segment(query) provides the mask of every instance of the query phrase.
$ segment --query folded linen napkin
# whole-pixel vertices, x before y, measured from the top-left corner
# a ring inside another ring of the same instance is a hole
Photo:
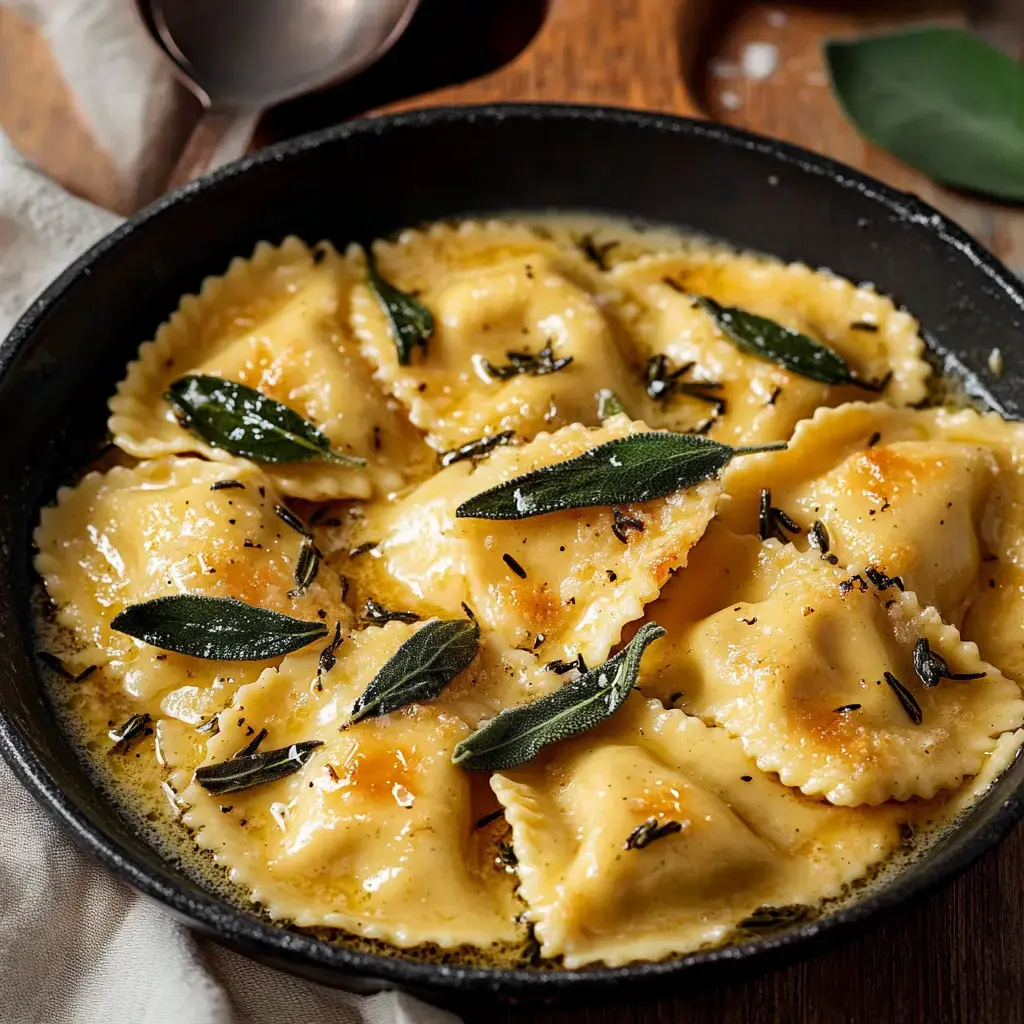
[[[385,993],[365,998],[302,981],[251,961],[196,936],[156,904],[136,894],[75,850],[0,760],[0,962],[0,1020],[7,1024],[105,1024],[120,1020],[143,1024],[285,1024],[295,1021],[347,1024],[457,1024],[458,1018],[403,994]],[[37,293],[78,255],[119,223],[119,218],[69,194],[22,161],[0,131],[0,340]],[[140,51],[140,89],[153,81],[144,41],[122,39],[119,52],[123,61]],[[111,25],[120,25],[119,0],[94,0],[93,9],[116,8]],[[97,116],[118,116],[135,105],[115,105],[104,112],[100,103]],[[108,125],[109,138],[137,137],[139,125],[120,132]],[[51,26],[65,0],[50,0]],[[83,5],[74,0],[65,6],[80,12]]]

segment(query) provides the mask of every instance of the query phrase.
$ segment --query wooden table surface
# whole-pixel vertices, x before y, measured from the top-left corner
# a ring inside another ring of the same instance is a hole
[[[264,115],[252,145],[257,146],[373,110],[505,100],[568,100],[645,107],[717,119],[789,140],[852,164],[898,187],[917,193],[969,230],[1013,268],[1024,270],[1024,213],[940,189],[862,140],[843,118],[829,91],[820,56],[820,39],[925,20],[972,25],[1019,57],[1024,7],[1013,0],[850,0],[846,2],[747,4],[725,0],[502,0],[424,0],[407,34],[381,62],[353,82],[284,105]],[[496,1024],[553,1024],[685,1020],[694,1024],[926,1021],[930,1024],[1024,1021],[1024,829],[1018,828],[1001,846],[943,890],[885,917],[867,934],[790,968],[715,989],[683,992],[662,1001],[552,1008],[469,1005],[459,1008],[467,1020]],[[140,183],[119,181],[77,108],[39,32],[18,16],[0,5],[0,124],[22,152],[75,192],[124,213],[139,201]],[[766,79],[753,80],[739,70],[743,48],[756,41],[776,47],[777,67]]]

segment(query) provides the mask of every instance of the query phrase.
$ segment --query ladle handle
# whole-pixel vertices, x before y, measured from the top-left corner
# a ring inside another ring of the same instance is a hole
[[[196,124],[168,180],[167,191],[173,190],[244,154],[247,148],[260,113],[213,108],[204,110]]]

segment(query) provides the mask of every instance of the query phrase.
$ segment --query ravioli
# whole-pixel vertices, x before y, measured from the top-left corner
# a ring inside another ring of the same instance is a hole
[[[129,694],[141,698],[147,711],[171,689],[189,688],[170,701],[179,717],[194,722],[202,719],[211,700],[219,709],[238,685],[255,680],[268,663],[206,661],[159,649],[109,629],[109,621],[128,606],[170,594],[197,593],[212,597],[230,597],[306,620],[349,623],[350,615],[340,602],[340,582],[331,569],[324,565],[305,594],[294,596],[296,563],[304,538],[274,513],[281,500],[271,480],[250,464],[165,458],[85,476],[76,487],[60,489],[55,506],[43,510],[35,538],[38,549],[35,564],[57,609],[58,620],[72,631],[81,649],[70,661],[77,667],[105,664]],[[212,489],[228,480],[241,486]]]
[[[764,772],[777,772],[782,782],[840,805],[877,804],[890,799],[928,798],[977,772],[996,737],[1024,722],[1024,705],[1018,686],[980,658],[975,645],[962,642],[954,628],[943,623],[935,609],[922,609],[914,595],[891,586],[883,590],[864,580],[852,581],[813,552],[797,553],[771,540],[762,561],[762,577],[774,577],[766,597],[749,593],[758,584],[744,581],[726,608],[690,623],[673,621],[673,643],[664,645],[657,663],[646,667],[640,686],[649,694],[682,691],[681,706],[728,729]],[[944,659],[951,673],[980,676],[966,681],[943,680],[928,688],[914,669],[914,647],[923,640],[931,653]],[[678,586],[688,586],[685,571]]]
[[[678,395],[662,402],[648,421],[651,425],[686,431],[711,423],[709,436],[730,444],[748,444],[788,438],[797,422],[819,407],[865,398],[866,391],[851,385],[828,386],[791,373],[771,362],[743,354],[693,302],[693,295],[709,296],[725,306],[736,306],[812,336],[842,356],[862,380],[879,380],[892,375],[883,395],[894,405],[912,405],[925,397],[925,382],[930,373],[916,321],[866,285],[858,287],[825,271],[815,272],[801,264],[785,265],[758,257],[702,248],[676,253],[648,255],[617,265],[608,277],[621,293],[616,304],[626,325],[639,340],[647,356],[663,355],[675,369],[690,367],[686,380],[719,383],[721,388],[704,388],[706,394],[725,402],[721,414],[713,415],[714,405],[705,400]]]
[[[626,622],[639,618],[673,571],[686,563],[687,553],[712,519],[720,486],[713,480],[650,502],[624,505],[619,510],[639,524],[616,534],[614,511],[608,508],[575,509],[520,521],[456,519],[455,510],[465,499],[525,472],[568,459],[610,440],[648,429],[619,415],[597,430],[573,425],[524,445],[498,449],[476,468],[466,461],[443,470],[381,515],[369,508],[352,545],[377,542],[374,548],[341,566],[345,574],[364,574],[361,593],[382,594],[396,607],[417,611],[458,613],[466,601],[482,622],[512,647],[530,650],[546,661],[584,659],[588,666],[604,661]]]
[[[384,387],[407,407],[412,422],[427,433],[429,442],[440,450],[453,449],[484,436],[511,431],[524,440],[573,422],[598,425],[598,394],[603,388],[616,387],[627,410],[640,419],[648,406],[630,341],[589,292],[593,276],[573,257],[526,230],[490,223],[453,228],[437,227],[426,233],[404,232],[395,243],[377,242],[374,249],[380,273],[395,286],[411,292],[433,313],[436,333],[423,352],[414,353],[409,366],[399,365],[390,325],[379,303],[365,283],[354,287],[352,299],[352,328]],[[525,372],[503,379],[500,372],[518,352],[535,357],[549,347],[553,361],[572,360],[555,372]],[[362,255],[351,253],[349,258],[358,266]],[[499,376],[488,370],[488,364],[499,369]]]
[[[787,450],[733,462],[722,476],[727,495],[720,509],[721,520],[735,531],[756,532],[760,489],[770,482],[772,503],[785,511],[804,531],[793,542],[802,547],[815,519],[825,525],[832,555],[853,574],[871,567],[896,577],[980,647],[983,656],[1019,682],[1024,680],[1024,636],[1020,624],[1024,615],[1024,550],[1019,539],[1024,533],[1024,487],[1019,466],[1024,448],[1021,426],[968,410],[895,410],[883,404],[849,404],[834,410],[824,409],[798,426]]]
[[[692,717],[633,698],[614,720],[593,734],[562,744],[528,766],[492,777],[492,786],[512,827],[522,894],[544,956],[561,956],[569,969],[599,960],[612,965],[688,952],[736,935],[741,923],[763,907],[802,905],[811,912],[821,898],[834,895],[898,845],[898,815],[890,808],[860,811],[830,807],[807,800],[759,771],[736,740]],[[680,829],[641,847],[628,848],[627,839],[651,817],[662,826],[676,822]]]
[[[425,450],[397,404],[378,391],[345,329],[351,281],[346,264],[326,242],[313,251],[295,237],[288,237],[279,248],[261,242],[250,260],[235,259],[224,276],[206,278],[198,295],[183,297],[179,310],[159,328],[153,341],[144,343],[110,403],[110,429],[116,444],[129,454],[141,458],[198,451],[210,459],[229,459],[228,452],[211,446],[180,426],[163,395],[173,381],[187,374],[205,374],[240,382],[287,406],[315,424],[337,449],[367,459],[367,468],[344,467],[317,460],[263,466],[266,473],[284,494],[307,499],[360,498],[397,489],[427,465]]]
[[[287,919],[300,926],[335,927],[404,947],[430,942],[445,947],[515,940],[520,931],[512,878],[495,859],[489,841],[473,827],[486,795],[472,777],[450,763],[451,749],[470,729],[454,712],[442,705],[415,705],[341,729],[354,702],[381,666],[417,628],[394,623],[345,637],[331,671],[318,673],[319,651],[299,652],[238,691],[234,707],[220,716],[220,733],[208,742],[206,764],[221,762],[242,749],[259,729],[269,730],[260,749],[271,750],[314,739],[323,743],[302,770],[281,780],[215,798],[194,782],[182,795],[191,808],[184,817],[197,839],[274,919]]]

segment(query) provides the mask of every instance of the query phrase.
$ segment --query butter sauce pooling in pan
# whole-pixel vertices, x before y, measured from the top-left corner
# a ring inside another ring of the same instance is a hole
[[[42,512],[38,530],[39,642],[54,703],[103,787],[171,857],[185,858],[199,877],[278,923],[365,948],[468,963],[552,967],[655,959],[749,938],[828,911],[950,827],[1017,752],[1024,714],[1022,426],[939,402],[915,319],[867,286],[675,234],[600,219],[549,218],[434,225],[343,252],[286,238],[206,281],[141,348],[110,401],[113,448]]]

